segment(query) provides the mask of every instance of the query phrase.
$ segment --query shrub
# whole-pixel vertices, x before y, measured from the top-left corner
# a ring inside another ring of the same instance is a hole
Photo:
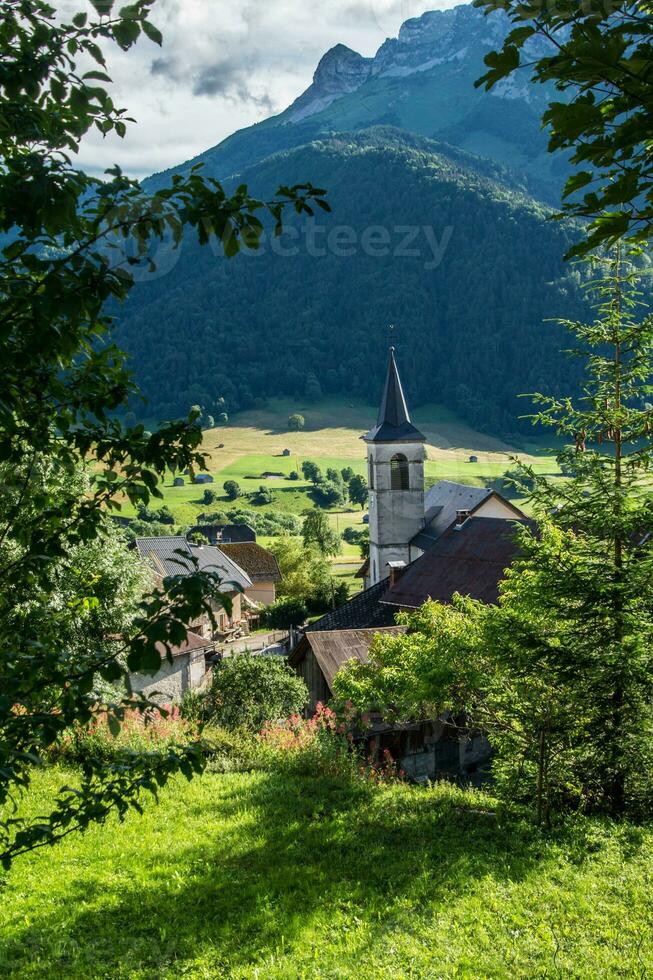
[[[305,425],[305,418],[300,414],[292,414],[288,419],[288,427],[290,430],[299,431],[304,429]]]
[[[287,629],[292,626],[298,626],[305,622],[308,616],[308,608],[302,599],[288,596],[280,598],[266,608],[261,615],[261,624],[270,629]]]
[[[342,484],[332,482],[322,478],[314,485],[313,496],[319,506],[325,507],[343,506],[345,502],[345,498]]]
[[[208,488],[204,490],[202,498],[202,503],[205,505],[211,505],[216,501],[217,497],[215,490]]]
[[[226,495],[229,500],[235,500],[241,496],[241,489],[236,480],[228,480],[222,485]]]
[[[206,717],[213,723],[231,729],[259,729],[268,721],[274,721],[302,711],[308,700],[308,691],[303,680],[297,676],[283,660],[275,657],[256,656],[250,653],[241,653],[231,657],[215,667],[212,684],[207,693]]]
[[[54,759],[82,763],[91,759],[111,761],[127,753],[140,752],[162,752],[175,745],[186,745],[198,739],[199,735],[197,723],[183,716],[179,707],[168,705],[159,710],[153,709],[143,713],[135,710],[127,711],[119,730],[115,733],[111,731],[106,713],[98,713],[88,725],[77,725],[67,730],[53,748],[51,754]]]
[[[258,740],[258,763],[260,767],[308,775],[325,775],[354,778],[364,770],[360,756],[353,743],[353,737],[347,730],[346,723],[339,721],[335,713],[328,707],[318,703],[314,716],[306,720],[295,713],[283,721],[264,725]]]

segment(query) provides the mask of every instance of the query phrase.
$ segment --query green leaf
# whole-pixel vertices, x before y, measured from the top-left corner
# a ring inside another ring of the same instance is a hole
[[[148,38],[157,45],[161,46],[163,42],[163,38],[161,32],[152,24],[148,21],[142,21],[142,27],[143,31]]]

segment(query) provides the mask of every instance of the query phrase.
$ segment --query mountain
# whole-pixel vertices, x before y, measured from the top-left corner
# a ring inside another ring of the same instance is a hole
[[[155,413],[179,412],[198,402],[211,411],[218,397],[224,397],[231,410],[248,408],[267,395],[319,397],[319,393],[343,393],[376,402],[387,353],[387,324],[396,324],[395,340],[411,404],[441,401],[484,431],[514,433],[525,407],[516,400],[521,391],[567,389],[577,381],[577,363],[558,354],[563,344],[562,331],[542,324],[546,317],[581,314],[578,281],[561,259],[571,240],[571,228],[548,220],[548,208],[504,186],[501,168],[404,131],[382,127],[357,134],[339,134],[268,158],[239,175],[258,194],[284,180],[311,179],[328,188],[333,214],[311,220],[292,218],[281,240],[267,239],[261,253],[225,261],[218,249],[185,247],[168,275],[139,287],[122,320],[117,340],[132,353],[140,383]]]
[[[511,170],[511,182],[543,199],[558,202],[560,186],[568,171],[565,159],[547,154],[547,140],[539,121],[552,89],[529,83],[527,75],[501,83],[489,94],[473,86],[485,70],[484,55],[500,46],[511,27],[508,17],[499,11],[487,17],[474,7],[462,5],[447,11],[433,11],[404,23],[397,38],[387,39],[373,58],[365,58],[340,43],[326,53],[317,66],[312,85],[283,113],[240,131],[175,170],[183,173],[196,163],[202,163],[206,173],[224,179],[281,150],[286,150],[339,131],[354,132],[380,125],[390,125],[449,144],[500,163]],[[530,42],[535,47],[541,47],[541,42]],[[157,175],[157,182],[169,175]]]
[[[510,26],[503,13],[486,18],[470,6],[411,19],[369,59],[340,44],[322,57],[310,87],[281,114],[236,134],[175,170],[182,173],[200,161],[206,174],[223,179],[227,187],[246,182],[254,193],[268,198],[278,185],[307,181],[327,189],[333,214],[311,219],[292,217],[281,240],[267,239],[261,252],[226,261],[217,242],[203,250],[187,240],[180,251],[159,250],[156,277],[140,283],[118,318],[116,339],[131,356],[136,377],[149,402],[145,415],[181,413],[197,402],[215,415],[216,400],[224,398],[231,412],[276,394],[315,398],[322,392],[357,396],[376,402],[385,362],[389,322],[396,325],[395,341],[412,404],[441,401],[479,429],[506,436],[528,426],[516,419],[528,409],[516,396],[527,391],[568,392],[578,384],[578,363],[558,353],[564,345],[562,330],[542,323],[555,316],[581,317],[585,311],[578,273],[561,261],[575,234],[570,224],[550,222],[550,202],[557,202],[565,163],[548,155],[540,121],[547,91],[524,81],[504,85],[490,95],[474,87],[486,53],[500,44]],[[170,180],[170,172],[149,178],[150,188]]]

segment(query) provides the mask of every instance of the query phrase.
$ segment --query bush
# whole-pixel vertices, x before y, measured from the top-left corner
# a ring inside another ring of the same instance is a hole
[[[345,498],[343,490],[343,485],[339,483],[335,483],[325,479],[320,479],[316,484],[312,492],[314,498],[320,507],[344,506]]]
[[[280,723],[265,725],[258,738],[258,766],[265,768],[305,775],[327,775],[353,779],[367,772],[345,723],[338,720],[335,713],[329,708],[318,703],[314,716],[305,720],[296,713]]]
[[[305,425],[305,418],[300,414],[292,414],[288,419],[288,426],[289,430],[299,431],[304,429]]]
[[[253,528],[258,534],[273,537],[288,534],[292,536],[298,535],[301,531],[301,522],[296,515],[271,512],[261,513],[248,509],[240,508],[229,511],[217,512],[200,515],[198,519],[201,523],[210,524],[246,524]]]
[[[99,714],[87,725],[77,725],[66,731],[52,749],[51,755],[54,760],[82,763],[91,759],[111,761],[119,758],[127,753],[162,752],[175,745],[187,745],[200,738],[196,721],[183,716],[179,707],[168,705],[160,710],[148,710],[145,714],[135,710],[127,712],[119,731],[115,734],[111,733],[106,713]]]
[[[308,610],[304,601],[298,598],[290,597],[284,597],[277,600],[266,608],[261,615],[261,624],[270,629],[287,629],[293,626],[298,626],[304,623],[308,616]]]
[[[292,481],[298,481],[300,478],[300,474],[295,470],[294,470],[289,473],[288,479]]]
[[[241,496],[242,491],[236,480],[228,480],[222,485],[226,495],[229,500],[235,500]]]
[[[208,488],[204,490],[202,498],[202,503],[205,505],[210,505],[214,503],[217,498],[217,494],[215,490]]]
[[[308,691],[304,681],[295,674],[282,659],[273,657],[257,656],[250,653],[235,654],[215,667],[212,684],[207,694],[206,717],[215,724],[231,729],[259,730],[265,722],[278,720],[302,711],[308,700]]]

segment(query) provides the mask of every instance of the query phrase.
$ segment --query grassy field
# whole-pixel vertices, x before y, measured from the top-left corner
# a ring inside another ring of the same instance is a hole
[[[159,807],[147,803],[144,818],[132,814],[122,826],[112,823],[20,860],[5,879],[0,906],[0,976],[26,978],[249,978],[261,980],[419,978],[647,977],[653,975],[653,831],[579,819],[548,836],[519,821],[503,822],[487,811],[486,798],[449,787],[372,786],[368,784],[257,773],[203,776],[189,784],[180,779],[168,784]],[[27,804],[36,814],[67,774],[55,771],[39,775]]]
[[[212,488],[221,496],[224,480],[235,479],[245,495],[255,492],[262,485],[272,489],[272,504],[256,506],[245,496],[232,503],[223,497],[209,506],[202,503],[203,487],[192,485],[174,488],[172,475],[166,479],[163,487],[164,503],[170,508],[179,524],[195,523],[201,512],[253,507],[258,512],[281,512],[299,514],[315,505],[310,496],[310,485],[303,480],[291,481],[288,477],[292,470],[300,471],[302,460],[311,459],[323,469],[350,466],[358,473],[366,474],[365,447],[361,437],[375,421],[376,409],[359,403],[329,400],[312,407],[302,407],[287,401],[270,402],[268,409],[244,413],[235,417],[229,425],[205,433],[204,450],[210,457],[209,470],[215,482]],[[461,422],[451,413],[437,406],[428,406],[417,411],[414,418],[427,437],[426,486],[443,479],[483,486],[493,486],[505,493],[501,478],[510,465],[510,456],[520,451],[496,439],[476,432]],[[528,444],[528,452],[518,453],[540,472],[557,473],[554,456],[540,453],[536,444]],[[330,511],[330,521],[341,532],[348,526],[360,526],[362,518],[361,508],[349,507]],[[288,415],[299,411],[306,417],[306,428],[301,432],[288,432],[286,426]],[[341,557],[353,559],[358,556],[358,549],[344,543]],[[130,517],[134,510],[125,502],[122,513]],[[478,463],[469,463],[470,455],[478,456]],[[281,456],[286,448],[293,454],[289,457]]]

